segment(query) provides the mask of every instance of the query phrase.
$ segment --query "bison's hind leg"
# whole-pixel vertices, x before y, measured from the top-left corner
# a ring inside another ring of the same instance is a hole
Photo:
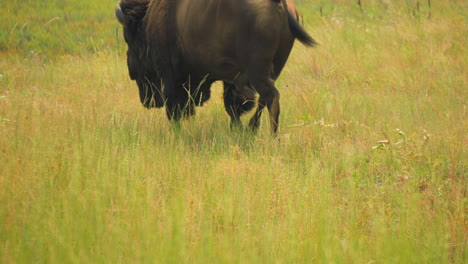
[[[254,115],[251,119],[249,123],[250,128],[255,132],[259,129],[261,116],[265,106],[268,108],[270,123],[271,130],[275,135],[277,132],[279,123],[280,107],[279,98],[280,100],[280,95],[279,91],[275,88],[274,82],[271,78],[271,68],[269,63],[253,65],[254,66],[250,69],[249,74],[250,82],[255,89],[259,93],[258,104],[256,111]]]
[[[227,112],[231,119],[231,128],[236,127],[241,127],[240,116],[249,111],[253,109],[255,105],[255,94],[253,90],[246,86],[239,89],[234,85],[223,81],[224,89],[223,95],[225,108]]]

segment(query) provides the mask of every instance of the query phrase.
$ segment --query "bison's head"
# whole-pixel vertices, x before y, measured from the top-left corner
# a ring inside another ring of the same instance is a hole
[[[127,55],[127,62],[130,78],[136,81],[139,88],[140,99],[143,105],[148,108],[157,107],[161,107],[165,104],[161,89],[161,80],[158,74],[153,68],[149,57],[147,53],[148,49],[146,39],[144,19],[148,8],[149,0],[122,0],[116,6],[115,13],[117,20],[122,24],[124,39],[128,46]]]

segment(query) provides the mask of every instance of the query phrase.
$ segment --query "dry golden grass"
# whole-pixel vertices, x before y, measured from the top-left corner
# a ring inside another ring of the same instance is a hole
[[[342,1],[325,2],[322,19],[317,11],[320,3],[298,1],[308,29],[321,45],[313,50],[297,44],[277,85],[281,93],[282,109],[279,138],[271,138],[265,117],[258,135],[229,130],[229,120],[223,108],[219,83],[215,86],[211,101],[192,119],[175,126],[168,123],[163,110],[146,110],[140,105],[136,85],[128,79],[123,48],[113,48],[84,54],[60,53],[52,57],[41,54],[2,53],[0,65],[0,263],[126,263],[130,262],[195,263],[465,263],[467,246],[466,215],[467,211],[466,150],[467,141],[465,15],[457,11],[464,3],[446,0],[443,6],[435,3],[430,18],[408,16],[405,3],[385,1],[364,5],[365,14],[348,11],[354,7]]]

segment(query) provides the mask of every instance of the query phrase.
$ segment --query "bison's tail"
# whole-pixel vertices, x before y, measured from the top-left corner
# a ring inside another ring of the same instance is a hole
[[[313,47],[318,45],[318,44],[304,29],[298,22],[294,16],[288,10],[288,19],[289,27],[293,36],[299,40],[302,43],[307,46]]]

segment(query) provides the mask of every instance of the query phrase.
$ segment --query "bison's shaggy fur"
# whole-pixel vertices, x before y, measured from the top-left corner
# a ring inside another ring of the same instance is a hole
[[[279,102],[279,93],[274,84],[285,64],[296,38],[306,45],[313,46],[317,44],[298,23],[298,14],[291,0],[121,0],[116,9],[116,15],[124,28],[124,36],[128,45],[127,60],[130,77],[137,82],[142,103],[146,108],[166,106],[166,112],[169,119],[179,120],[182,116],[189,116],[195,114],[195,106],[201,105],[210,98],[210,86],[215,81],[220,80],[224,81],[224,101],[226,110],[231,118],[231,125],[240,124],[239,116],[255,107],[255,92],[259,94],[257,109],[249,124],[254,131],[258,128],[262,111],[265,105],[269,111],[272,132],[277,132],[280,109]]]

